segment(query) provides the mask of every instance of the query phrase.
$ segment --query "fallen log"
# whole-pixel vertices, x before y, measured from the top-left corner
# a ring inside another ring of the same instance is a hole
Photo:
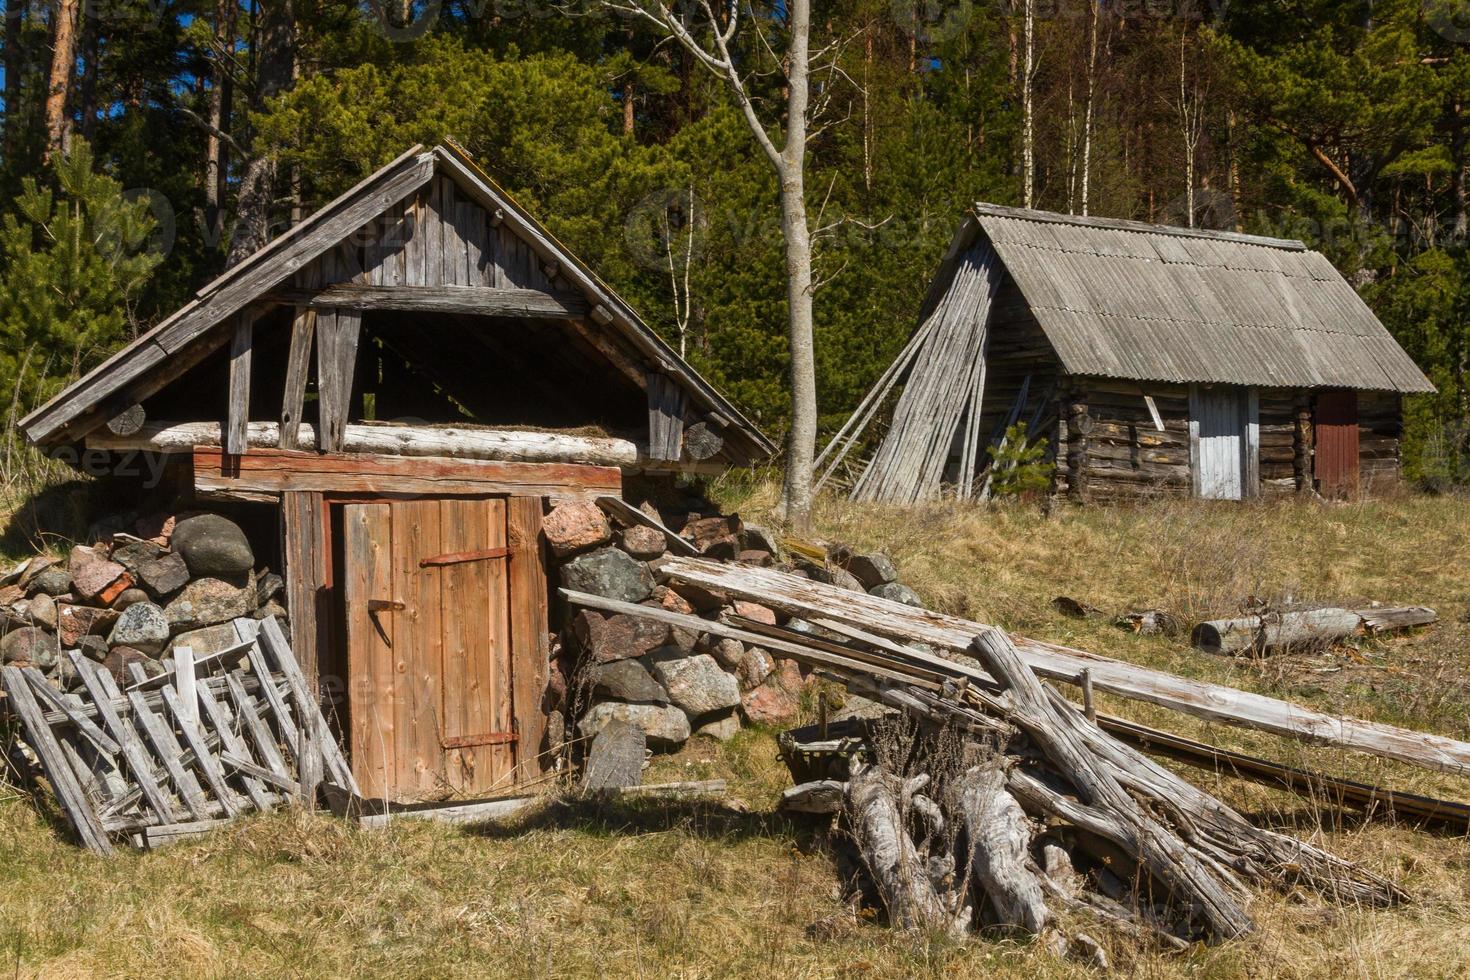
[[[1331,607],[1312,610],[1260,614],[1243,617],[1202,622],[1192,630],[1192,644],[1207,653],[1239,653],[1283,649],[1319,649],[1355,635],[1372,635],[1432,624],[1438,618],[1434,610],[1423,607],[1372,607],[1358,610]]]
[[[976,884],[984,893],[1000,921],[1018,926],[1030,934],[1039,934],[1052,923],[1053,917],[1045,902],[1042,873],[1030,856],[1032,832],[1023,809],[1006,787],[1006,774],[999,765],[969,768],[957,786],[957,804],[963,815],[970,849],[970,867]]]
[[[1388,725],[1318,712],[1281,700],[1224,686],[1197,681],[1071,648],[1017,636],[1012,638],[1025,663],[1044,677],[1071,683],[1087,668],[1097,691],[1151,703],[1191,716],[1269,732],[1302,741],[1331,744],[1440,771],[1470,775],[1470,743]],[[659,566],[658,575],[668,583],[684,583],[764,605],[787,615],[811,620],[829,619],[900,641],[924,643],[965,655],[973,637],[994,627],[797,577],[780,571],[695,558],[674,558]]]

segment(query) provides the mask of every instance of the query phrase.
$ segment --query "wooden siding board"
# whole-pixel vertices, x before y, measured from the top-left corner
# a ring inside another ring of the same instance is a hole
[[[513,550],[509,568],[511,606],[510,611],[512,713],[519,735],[516,745],[516,766],[519,779],[523,781],[534,778],[549,767],[552,761],[541,756],[546,735],[545,693],[549,677],[549,586],[546,573],[546,547],[542,531],[543,503],[539,497],[515,496],[508,501],[508,545]]]

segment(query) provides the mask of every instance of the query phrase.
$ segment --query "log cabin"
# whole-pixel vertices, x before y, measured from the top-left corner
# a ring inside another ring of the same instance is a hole
[[[977,204],[959,229],[926,298],[918,327],[908,345],[819,460],[829,477],[901,382],[890,424],[852,486],[856,499],[911,503],[952,492],[963,499],[989,492],[991,462],[1013,424],[1025,423],[1028,443],[1045,439],[1053,493],[1079,501],[1164,496],[1238,500],[1293,493],[1352,499],[1384,493],[1401,482],[1402,397],[1435,389],[1330,261],[1298,241]]]
[[[540,521],[554,501],[621,493],[626,480],[653,484],[764,460],[776,448],[738,409],[657,336],[624,301],[452,144],[412,148],[203,288],[183,307],[26,417],[20,427],[34,446],[93,473],[119,473],[139,453],[164,461],[161,495],[181,485],[191,498],[265,510],[284,573],[294,654],[329,705],[365,794],[396,801],[444,791],[473,796],[537,778],[544,767],[551,581]]]

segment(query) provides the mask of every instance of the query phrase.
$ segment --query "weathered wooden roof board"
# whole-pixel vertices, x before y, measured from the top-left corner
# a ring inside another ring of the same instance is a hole
[[[234,315],[256,301],[294,300],[299,296],[282,292],[309,286],[331,287],[331,280],[353,279],[360,287],[335,286],[343,294],[356,287],[362,295],[346,305],[367,308],[373,304],[372,287],[392,288],[392,268],[369,283],[385,257],[370,247],[370,270],[342,269],[338,245],[385,215],[393,223],[411,220],[412,200],[423,192],[436,209],[444,192],[452,196],[456,230],[471,206],[485,208],[501,231],[496,248],[511,250],[525,281],[484,283],[469,282],[483,269],[453,268],[445,286],[424,288],[423,311],[444,308],[447,291],[457,285],[495,307],[488,313],[505,316],[524,302],[532,315],[549,302],[558,318],[591,313],[577,329],[606,332],[637,353],[649,369],[663,373],[683,389],[694,409],[722,421],[722,436],[737,461],[752,461],[772,454],[777,448],[720,392],[707,382],[651,329],[633,309],[474,164],[466,152],[450,142],[429,150],[415,146],[200,290],[189,303],[22,420],[20,427],[30,441],[46,450],[84,439],[125,403],[143,401],[227,343]],[[547,271],[572,288],[571,295],[552,294]],[[465,242],[466,262],[480,263],[474,243]],[[325,271],[330,279],[324,283],[299,281],[304,274],[310,279]],[[341,299],[328,288],[322,301]],[[522,291],[537,287],[546,298]]]
[[[1135,380],[1419,392],[1435,389],[1328,259],[1297,241],[1048,213],[977,203],[937,281],[949,282],[949,266],[979,233],[989,238],[1068,373]]]

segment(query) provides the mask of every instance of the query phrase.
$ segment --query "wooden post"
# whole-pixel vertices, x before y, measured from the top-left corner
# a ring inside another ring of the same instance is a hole
[[[322,492],[288,491],[282,494],[281,515],[286,590],[291,629],[291,647],[313,694],[318,694],[320,661],[330,626],[330,615],[324,603],[329,567],[330,544],[327,536],[326,511]]]
[[[316,311],[306,307],[296,307],[293,321],[284,390],[279,441],[279,448],[291,450],[298,448],[298,432],[302,419],[316,317]]]
[[[1293,459],[1293,472],[1296,491],[1302,494],[1310,493],[1313,488],[1313,468],[1312,464],[1313,440],[1311,397],[1307,392],[1298,393],[1294,406]]]
[[[229,394],[228,415],[224,441],[225,451],[231,455],[242,455],[249,450],[246,436],[249,417],[249,410],[253,340],[254,313],[248,310],[238,315],[233,335],[229,365]]]
[[[542,498],[529,496],[511,496],[507,508],[508,543],[511,550],[510,573],[510,619],[512,662],[513,714],[517,728],[516,765],[520,782],[538,775],[546,768],[540,754],[547,726],[543,702],[549,678],[549,598],[542,533]]]
[[[1085,503],[1087,496],[1087,473],[1086,460],[1088,449],[1088,435],[1092,426],[1085,389],[1077,388],[1072,392],[1070,400],[1067,404],[1067,453],[1069,484],[1068,490],[1070,498],[1076,503]]]
[[[317,360],[319,424],[318,428],[319,450],[330,453],[341,452],[346,423],[350,407],[362,315],[359,311],[335,309],[319,312],[317,324]]]

